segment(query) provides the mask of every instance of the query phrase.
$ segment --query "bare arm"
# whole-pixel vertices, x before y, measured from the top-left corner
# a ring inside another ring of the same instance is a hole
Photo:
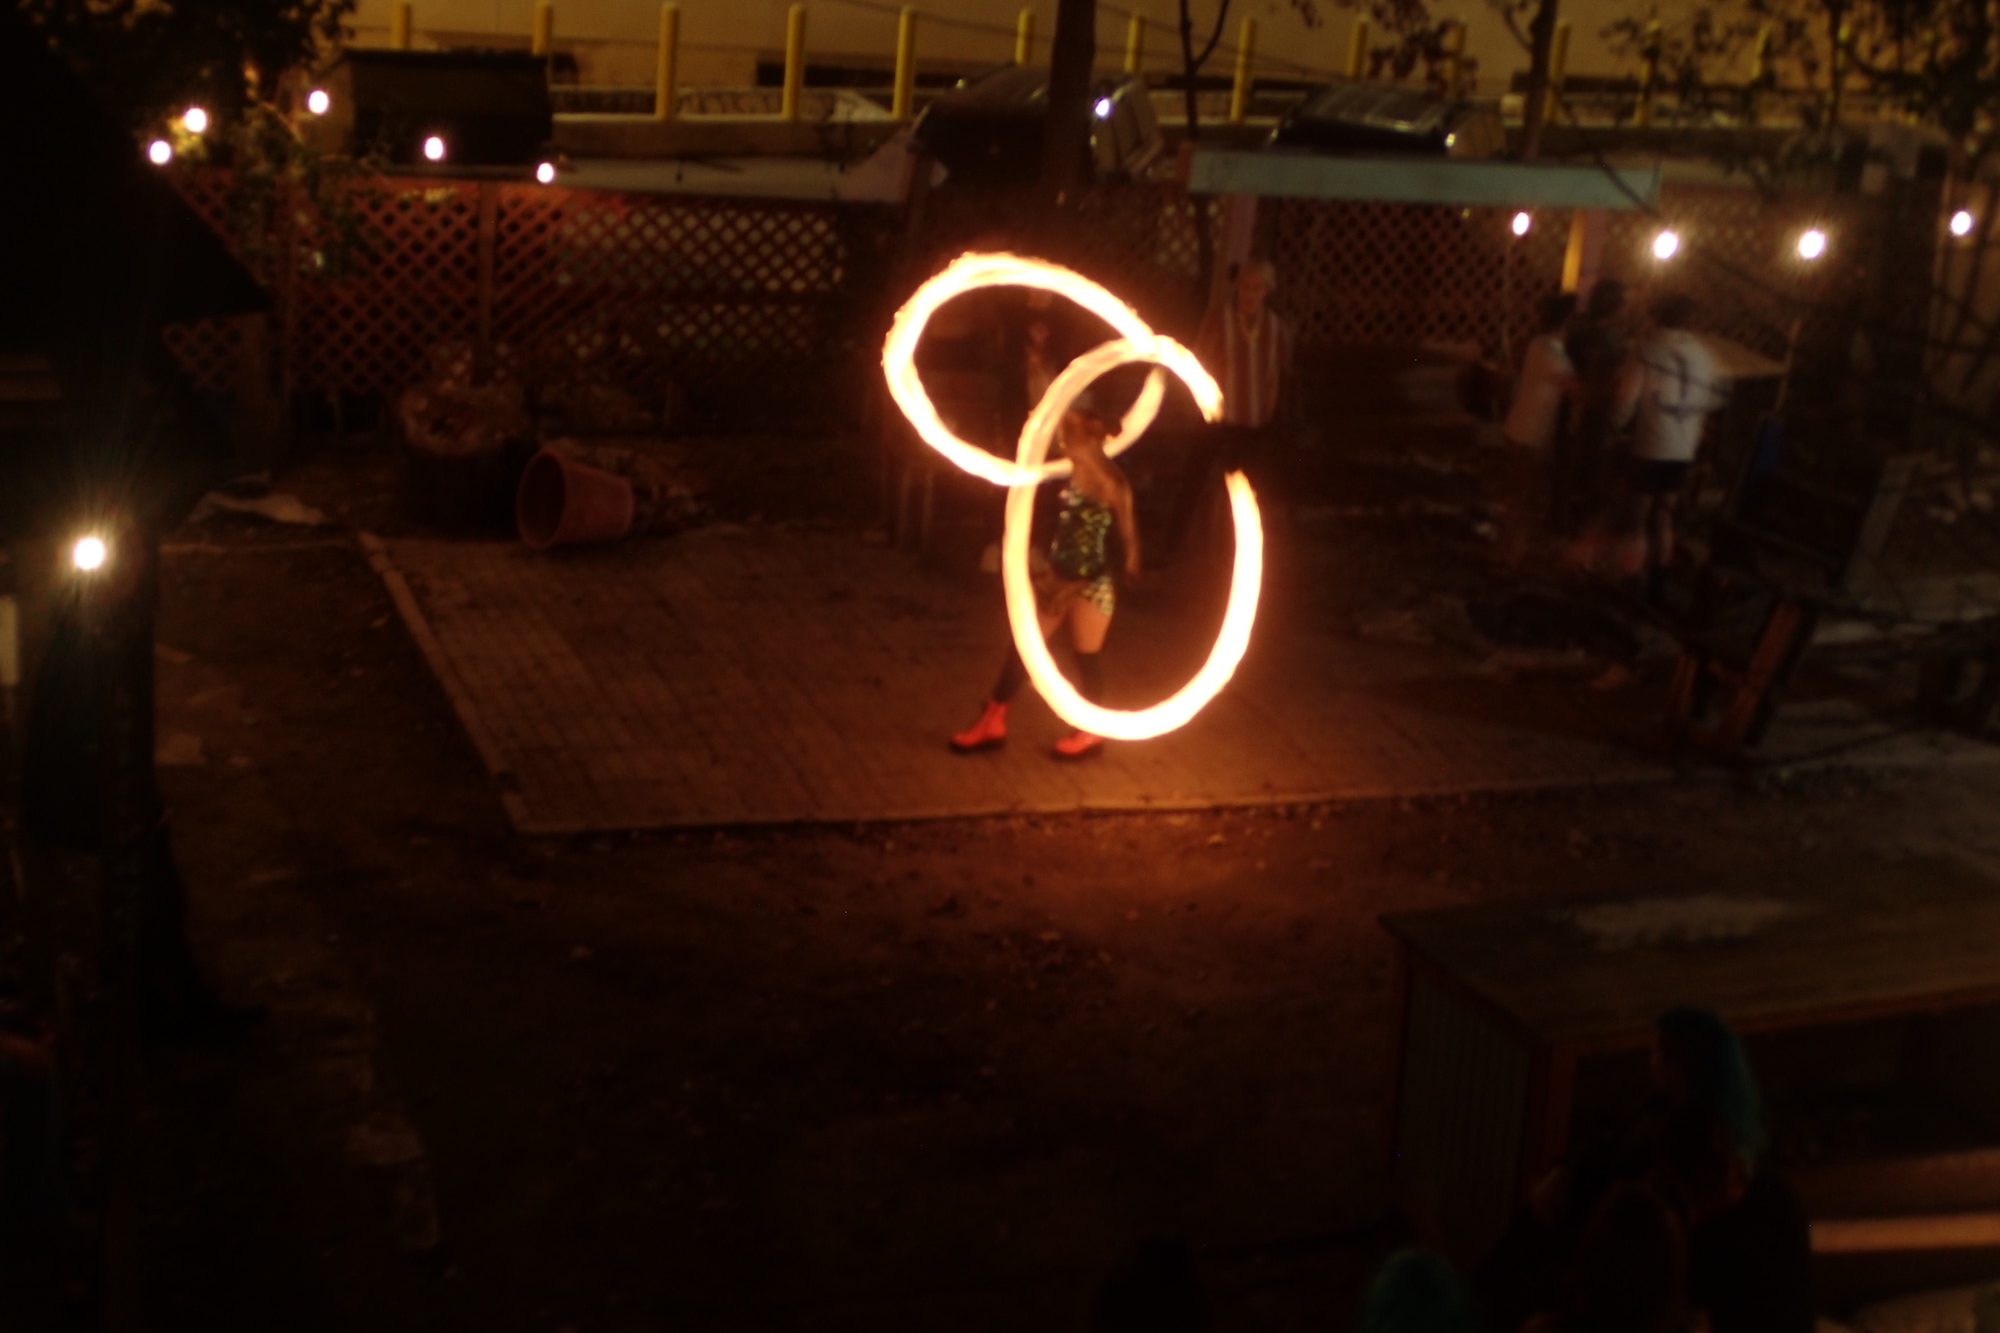
[[[1125,574],[1128,582],[1139,579],[1143,566],[1139,530],[1136,520],[1136,512],[1130,485],[1122,482],[1118,487],[1114,511],[1123,539]]]
[[[1636,354],[1627,358],[1620,369],[1611,404],[1611,423],[1614,428],[1621,429],[1630,423],[1636,413],[1646,374],[1644,364]]]
[[[1197,358],[1212,375],[1220,376],[1225,369],[1221,363],[1223,356],[1223,340],[1222,311],[1220,307],[1211,309],[1205,316],[1198,331],[1193,350]]]

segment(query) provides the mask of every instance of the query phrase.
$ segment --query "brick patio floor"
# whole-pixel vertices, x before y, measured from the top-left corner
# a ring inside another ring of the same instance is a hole
[[[1052,762],[1046,748],[1065,728],[1026,691],[1006,751],[968,758],[949,754],[943,739],[974,715],[1006,646],[997,582],[929,573],[911,557],[837,532],[713,528],[676,537],[537,556],[514,543],[407,540],[371,544],[376,563],[496,780],[517,829],[543,833],[742,823],[885,820],[1025,812],[1183,808],[1576,785],[1663,777],[1660,759],[1617,739],[1608,704],[1571,684],[1517,684],[1469,673],[1466,659],[1434,650],[1337,637],[1290,624],[1282,602],[1272,602],[1233,685],[1186,729],[1150,742],[1111,745],[1103,758],[1077,766]],[[1113,705],[1134,707],[1169,692],[1206,653],[1214,621],[1192,598],[1146,588],[1124,599],[1105,654]]]

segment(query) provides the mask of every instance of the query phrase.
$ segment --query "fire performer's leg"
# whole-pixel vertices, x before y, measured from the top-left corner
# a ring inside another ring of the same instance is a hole
[[[979,717],[972,726],[950,738],[950,747],[958,753],[971,753],[1000,748],[1006,741],[1006,718],[1009,707],[1027,678],[1027,671],[1017,645],[1010,640],[1006,657],[990,694]],[[1040,628],[1046,637],[1054,627],[1053,622],[1044,620]]]
[[[1103,703],[1103,686],[1101,653],[1112,615],[1088,597],[1082,597],[1071,607],[1067,617],[1071,644],[1075,659],[1074,679],[1079,693],[1088,701],[1099,704]],[[1103,738],[1079,729],[1056,743],[1054,750],[1056,758],[1080,759],[1102,752]]]

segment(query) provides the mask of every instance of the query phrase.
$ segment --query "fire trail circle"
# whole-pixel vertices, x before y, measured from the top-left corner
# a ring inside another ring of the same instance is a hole
[[[1008,488],[1002,549],[1003,582],[1010,626],[1030,679],[1055,713],[1074,727],[1113,739],[1142,741],[1184,726],[1226,686],[1247,648],[1261,585],[1263,536],[1256,498],[1240,471],[1225,476],[1235,532],[1235,553],[1230,592],[1220,632],[1206,662],[1176,694],[1149,708],[1133,711],[1107,709],[1085,700],[1056,667],[1041,630],[1027,562],[1033,497],[1040,482],[1070,475],[1069,461],[1046,459],[1058,424],[1087,386],[1112,368],[1146,362],[1156,367],[1115,435],[1104,447],[1107,457],[1120,453],[1138,439],[1153,421],[1164,397],[1163,368],[1185,383],[1207,420],[1216,421],[1223,407],[1220,388],[1187,348],[1151,329],[1131,308],[1095,282],[1058,265],[1009,253],[966,254],[924,284],[898,313],[884,346],[883,366],[891,395],[924,442],[964,471]],[[958,437],[943,422],[920,381],[914,362],[915,349],[934,312],[956,295],[993,286],[1022,286],[1064,296],[1107,322],[1120,336],[1078,356],[1057,376],[1026,419],[1012,464]]]

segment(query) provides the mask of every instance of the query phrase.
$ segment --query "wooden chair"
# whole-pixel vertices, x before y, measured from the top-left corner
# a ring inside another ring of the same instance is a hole
[[[1711,535],[1711,548],[1682,629],[1682,652],[1671,693],[1670,718],[1679,735],[1719,755],[1731,757],[1760,744],[1775,714],[1778,701],[1795,676],[1826,608],[1843,601],[1886,542],[1916,460],[1907,456],[1888,459],[1860,483],[1842,488],[1804,477],[1786,468],[1787,441],[1782,421],[1766,421]],[[1719,694],[1730,694],[1717,723],[1708,723]]]

